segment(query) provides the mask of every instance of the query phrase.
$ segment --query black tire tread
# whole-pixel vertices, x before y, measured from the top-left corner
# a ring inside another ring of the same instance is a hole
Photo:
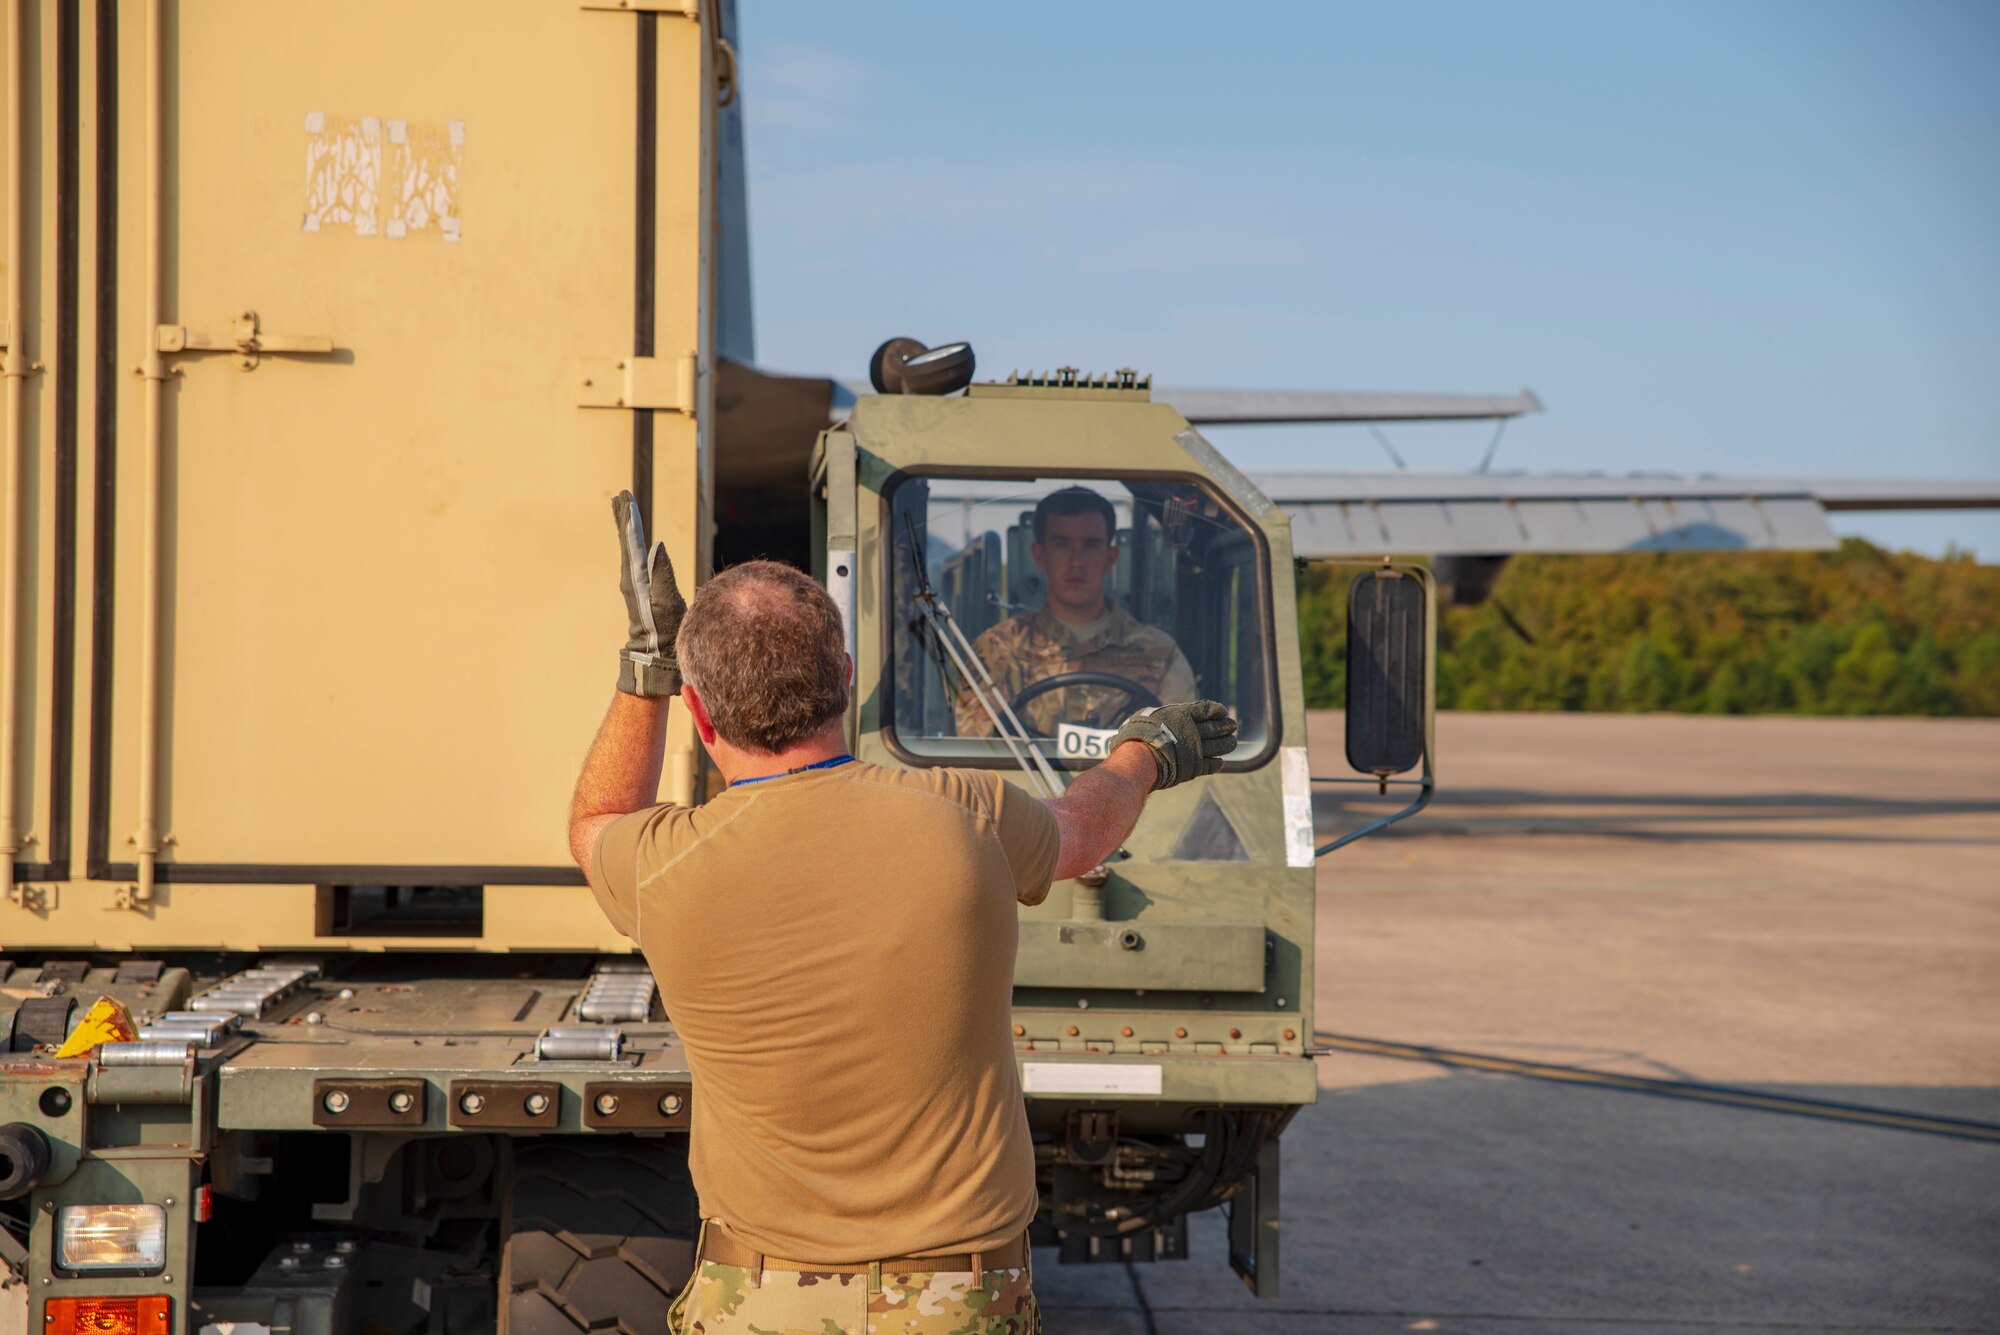
[[[620,1137],[585,1141],[517,1142],[503,1232],[500,1335],[574,1335],[578,1332],[615,1332],[619,1335],[660,1335],[668,1330],[668,1311],[693,1267],[698,1212],[685,1161],[684,1142]]]

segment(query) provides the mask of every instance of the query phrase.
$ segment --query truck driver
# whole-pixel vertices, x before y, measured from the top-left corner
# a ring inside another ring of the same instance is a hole
[[[1018,613],[980,633],[974,646],[1005,699],[1011,703],[1024,688],[1059,675],[1081,672],[1105,673],[1134,682],[1164,702],[1195,699],[1197,685],[1189,662],[1169,634],[1130,615],[1105,589],[1118,558],[1115,510],[1107,498],[1083,486],[1071,486],[1046,495],[1033,510],[1031,555],[1045,582],[1044,606],[1031,613]],[[1107,730],[1150,701],[1111,684],[1078,684],[1054,688],[1027,701],[1018,711],[1029,727],[1052,737],[1061,723]],[[994,723],[971,691],[964,691],[955,704],[955,722],[960,736],[992,736]]]

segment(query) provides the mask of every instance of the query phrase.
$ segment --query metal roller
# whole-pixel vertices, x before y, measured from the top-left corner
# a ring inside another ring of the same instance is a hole
[[[536,1041],[537,1060],[552,1061],[617,1061],[622,1053],[623,1032],[615,1027],[567,1026],[551,1028]]]
[[[206,1015],[223,1013],[261,1018],[269,1007],[301,987],[317,971],[305,966],[261,966],[232,975],[188,1003],[190,1011]]]
[[[207,1013],[183,1010],[165,1012],[150,1022],[157,1025],[172,1025],[185,1024],[200,1028],[217,1026],[225,1032],[236,1028],[239,1022],[234,1015],[225,1013]]]
[[[224,994],[210,993],[193,999],[189,1004],[193,1010],[205,1012],[223,1012],[254,1017],[261,1017],[267,1005],[266,999],[257,994]]]
[[[193,1059],[195,1044],[187,1040],[171,1040],[161,1041],[142,1040],[106,1042],[94,1050],[101,1067],[167,1067],[184,1065]]]
[[[644,964],[636,961],[618,961],[599,965],[587,984],[577,1009],[578,1018],[595,1023],[645,1023],[650,1017],[657,988],[653,976]]]
[[[219,1045],[228,1029],[220,1023],[208,1026],[185,1023],[175,1024],[157,1024],[141,1026],[138,1031],[139,1039],[145,1041],[174,1042],[190,1042],[201,1048],[211,1048]]]

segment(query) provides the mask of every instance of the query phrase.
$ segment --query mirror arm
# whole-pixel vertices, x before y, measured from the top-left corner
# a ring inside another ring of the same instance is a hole
[[[1314,849],[1315,860],[1365,836],[1377,833],[1423,810],[1431,801],[1435,791],[1435,782],[1428,773],[1420,780],[1421,790],[1415,799],[1401,810],[1348,833],[1329,843]]]
[[[1314,784],[1325,783],[1335,783],[1374,786],[1385,789],[1389,786],[1431,786],[1432,781],[1424,778],[1415,779],[1335,776],[1311,776],[1309,781]]]

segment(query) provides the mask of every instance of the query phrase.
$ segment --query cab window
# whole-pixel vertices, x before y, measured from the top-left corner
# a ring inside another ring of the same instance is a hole
[[[1083,767],[1101,757],[1105,743],[1128,715],[1144,706],[1200,698],[1220,700],[1239,717],[1241,743],[1231,767],[1260,760],[1272,732],[1265,551],[1254,530],[1201,484],[1185,479],[912,477],[903,478],[889,496],[894,542],[890,736],[914,758],[964,765],[1017,764],[1002,734],[1011,724],[993,705],[1003,699],[1037,748],[1051,759]],[[952,642],[924,612],[926,593],[949,613],[972,650]],[[965,673],[990,674],[996,693],[970,690]]]

